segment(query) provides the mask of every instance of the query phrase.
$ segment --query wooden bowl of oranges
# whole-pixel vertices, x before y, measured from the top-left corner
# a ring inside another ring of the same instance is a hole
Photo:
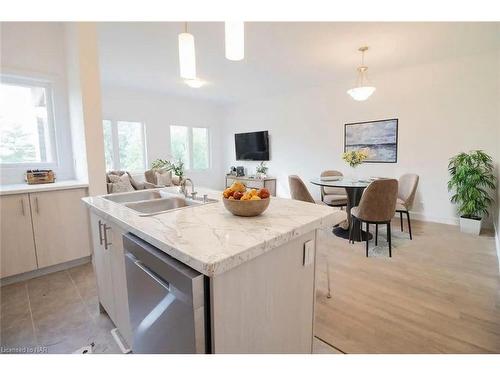
[[[270,193],[268,189],[264,188],[258,190],[256,189],[247,189],[245,185],[242,182],[236,181],[228,188],[223,191],[223,201],[226,209],[234,215],[248,217],[257,216],[263,213],[269,205],[270,201]]]

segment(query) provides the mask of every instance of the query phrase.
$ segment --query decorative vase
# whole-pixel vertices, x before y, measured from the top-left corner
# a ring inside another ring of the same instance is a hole
[[[480,234],[482,219],[480,218],[475,219],[471,218],[460,217],[460,232],[476,235],[476,236]]]
[[[351,180],[354,182],[358,182],[359,180],[358,172],[357,170],[357,166],[351,166],[352,171],[351,176]]]

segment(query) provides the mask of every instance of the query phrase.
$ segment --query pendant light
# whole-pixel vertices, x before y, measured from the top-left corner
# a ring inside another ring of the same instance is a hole
[[[188,32],[187,27],[187,21],[184,24],[184,32],[178,35],[179,53],[180,74],[181,78],[189,80],[196,80],[196,62],[195,53],[194,36]]]
[[[362,57],[361,66],[357,67],[358,75],[356,83],[356,87],[349,90],[347,92],[354,100],[359,101],[365,101],[375,92],[376,88],[369,85],[367,77],[367,73],[368,67],[364,63],[364,56],[365,52],[369,49],[366,45],[357,49],[362,53]]]
[[[228,60],[237,61],[244,59],[244,22],[225,22],[225,55]]]

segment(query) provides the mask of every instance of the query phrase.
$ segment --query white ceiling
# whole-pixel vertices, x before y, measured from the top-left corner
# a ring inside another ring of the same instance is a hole
[[[99,35],[101,66],[101,77],[104,85],[136,88],[226,102],[242,101],[264,95],[271,95],[305,87],[325,84],[333,85],[355,76],[355,69],[361,59],[357,48],[362,45],[370,45],[365,60],[372,74],[397,68],[449,58],[480,53],[500,47],[500,23],[278,23],[246,22],[245,27],[245,59],[239,62],[227,61],[224,56],[224,27],[222,22],[206,23],[189,23],[189,30],[195,38],[198,77],[208,82],[207,86],[197,89],[187,87],[179,77],[177,35],[183,28],[183,24],[174,22],[154,23],[129,23],[99,23]]]

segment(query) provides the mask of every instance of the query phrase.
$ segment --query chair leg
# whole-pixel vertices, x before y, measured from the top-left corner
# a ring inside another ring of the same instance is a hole
[[[375,231],[375,246],[379,245],[378,244],[378,224],[376,224]]]
[[[411,227],[410,216],[409,211],[406,211],[407,218],[409,231],[410,240],[412,240],[412,234]]]
[[[355,219],[353,218],[352,217],[352,221],[349,227],[349,244],[354,243],[353,238],[352,240],[353,224]]]
[[[369,243],[369,224],[367,221],[366,226],[366,233],[367,231],[366,236],[366,257],[368,257]]]
[[[403,230],[403,215],[402,211],[398,212],[400,213],[400,222],[401,230],[403,233],[404,228]]]
[[[390,221],[387,225],[387,236],[389,248],[389,256],[392,257],[391,237],[391,226]]]

